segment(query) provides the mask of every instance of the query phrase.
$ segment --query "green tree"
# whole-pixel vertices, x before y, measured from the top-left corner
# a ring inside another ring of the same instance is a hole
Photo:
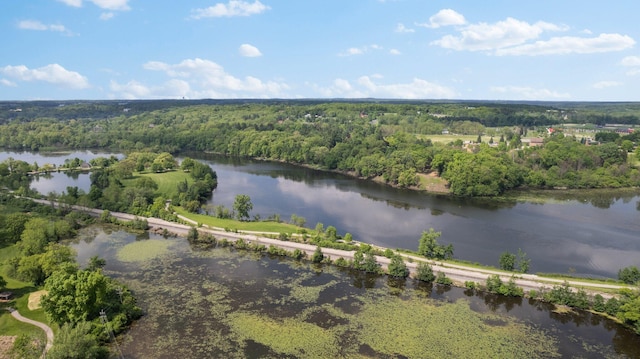
[[[323,261],[324,257],[324,255],[320,246],[317,246],[312,256],[312,262],[317,263],[319,263]]]
[[[377,261],[374,254],[371,251],[366,253],[362,267],[362,268],[365,272],[379,274],[382,272],[380,264]]]
[[[336,227],[332,226],[328,226],[326,229],[325,234],[325,238],[331,241],[335,241],[337,238],[337,231]]]
[[[1,276],[0,277],[0,290],[3,290],[4,288],[7,284],[6,280]]]
[[[629,266],[619,270],[618,275],[618,279],[627,284],[635,284],[639,282],[640,282],[640,270],[635,266]]]
[[[515,267],[516,257],[517,256],[513,254],[506,251],[500,255],[499,262],[499,264],[501,269],[509,271],[513,271]]]
[[[54,359],[64,359],[109,358],[109,351],[104,347],[100,346],[98,339],[92,332],[92,325],[88,322],[84,321],[73,325],[69,323],[65,323],[58,332],[55,337],[53,346],[47,354],[47,358]]]
[[[391,257],[391,260],[388,266],[388,271],[390,276],[406,278],[409,274],[409,270],[406,265],[404,261],[400,255],[395,255]]]
[[[101,269],[106,265],[106,260],[103,258],[101,258],[97,255],[93,255],[95,256],[90,257],[88,262],[87,269],[87,270],[94,271]]]
[[[436,277],[434,273],[433,272],[432,268],[429,264],[424,262],[420,262],[417,266],[416,275],[415,279],[422,281],[430,283],[434,281]]]
[[[235,196],[234,204],[233,207],[236,214],[237,219],[242,221],[250,218],[250,212],[253,208],[253,205],[249,196],[244,194],[240,194]]]
[[[453,257],[453,245],[450,244],[446,246],[440,245],[437,240],[441,236],[441,232],[437,232],[431,227],[428,232],[424,230],[419,241],[418,253],[428,258],[443,259],[449,259]]]

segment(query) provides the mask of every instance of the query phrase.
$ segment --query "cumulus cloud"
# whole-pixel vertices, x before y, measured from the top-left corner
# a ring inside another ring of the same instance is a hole
[[[390,49],[389,52],[391,55],[401,55],[401,52],[399,50],[395,49]]]
[[[436,14],[430,17],[428,23],[416,24],[416,25],[429,28],[437,28],[445,26],[463,25],[467,23],[463,15],[451,9],[442,9]]]
[[[236,77],[226,72],[223,67],[212,61],[197,58],[188,59],[176,64],[172,64],[156,61],[147,62],[143,67],[145,70],[162,72],[169,77],[168,81],[160,85],[146,85],[136,81],[123,84],[112,82],[111,89],[116,95],[131,98],[164,98],[168,97],[203,98],[231,98],[254,97],[266,98],[271,97],[285,97],[289,87],[286,83],[273,81],[264,81],[252,76],[241,78]]]
[[[640,74],[640,56],[626,56],[628,57],[624,57],[621,61],[621,65],[629,68],[629,69],[626,74],[632,76]]]
[[[447,35],[431,43],[442,47],[460,51],[464,50],[473,51],[490,51],[523,44],[528,41],[537,38],[545,31],[559,31],[564,29],[559,26],[545,22],[539,22],[532,24],[512,18],[508,18],[493,24],[481,23],[468,25],[459,30],[459,35]]]
[[[374,75],[359,77],[354,85],[347,80],[343,79],[335,79],[331,86],[327,87],[312,86],[314,91],[318,92],[321,96],[326,97],[361,98],[367,97],[386,98],[409,99],[446,98],[452,98],[456,96],[455,91],[447,87],[432,83],[422,79],[414,78],[412,82],[407,83],[387,84],[382,84],[378,83],[381,78],[381,75]]]
[[[226,4],[222,3],[218,3],[213,6],[192,10],[192,18],[196,19],[216,17],[225,17],[248,16],[259,14],[270,9],[270,7],[263,4],[258,0],[254,1],[253,3],[237,0],[231,0]]]
[[[3,78],[0,79],[0,84],[4,85],[2,86],[12,87],[16,87],[17,85],[16,83]]]
[[[90,2],[99,7],[103,9],[121,11],[125,11],[131,9],[128,5],[129,0],[87,0]],[[57,0],[67,5],[75,7],[79,7],[83,6],[83,0]]]
[[[101,13],[100,18],[99,16],[100,20],[106,21],[109,20],[115,16],[116,15],[112,12],[103,12],[105,13]]]
[[[400,23],[398,23],[396,27],[395,32],[400,33],[411,33],[415,32],[415,30],[410,28],[407,28],[404,24]]]
[[[75,89],[83,89],[89,87],[89,83],[86,77],[76,72],[67,70],[59,64],[50,64],[33,70],[24,65],[12,66],[6,66],[0,69],[0,73],[7,77],[20,81],[42,81],[64,87]]]
[[[262,56],[262,54],[259,49],[249,44],[242,44],[239,48],[239,52],[242,56],[247,57],[258,57]]]
[[[601,82],[594,83],[592,86],[593,88],[598,89],[603,89],[611,87],[621,86],[622,84],[621,82],[613,81],[599,81]]]
[[[609,52],[625,50],[634,46],[635,42],[631,37],[625,35],[615,34],[601,34],[597,37],[585,38],[568,36],[564,37],[555,37],[545,41],[537,41],[534,43],[515,46],[496,50],[495,55],[526,55],[531,56],[546,55],[569,54],[573,53],[578,54],[583,54]]]
[[[65,33],[65,34],[70,35],[73,33],[63,25],[55,24],[48,24],[48,25],[36,20],[21,20],[17,25],[19,29],[27,30],[44,31],[49,31]]]
[[[539,21],[533,24],[510,17],[504,20],[493,23],[486,23],[482,22],[456,27],[455,33],[446,35],[430,44],[458,51],[482,51],[499,56],[527,56],[573,54],[585,54],[618,51],[630,48],[635,45],[635,40],[626,35],[603,33],[597,36],[591,36],[590,32],[580,32],[587,37],[577,36],[563,36],[540,39],[545,33],[565,31],[569,30],[568,26]],[[433,16],[437,16],[425,27],[438,27],[443,23],[435,20],[441,18],[445,19],[448,17],[437,17],[442,11]]]
[[[507,96],[500,99],[517,99],[540,100],[565,99],[572,97],[568,94],[541,88],[535,88],[523,86],[499,86],[495,87],[491,87],[490,91],[501,94],[506,94]]]
[[[353,47],[339,53],[338,56],[344,57],[347,56],[361,55],[366,53],[372,50],[382,50],[383,48],[382,46],[375,44],[371,44],[373,45],[368,45],[360,47]]]

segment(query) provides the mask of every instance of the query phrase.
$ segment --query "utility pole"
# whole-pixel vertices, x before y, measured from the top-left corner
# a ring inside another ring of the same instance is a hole
[[[115,345],[117,354],[120,359],[124,359],[124,357],[120,349],[115,336],[109,325],[108,320],[106,313],[104,309],[103,308],[100,312],[100,318],[102,323],[105,327],[105,329],[107,332],[110,338]]]

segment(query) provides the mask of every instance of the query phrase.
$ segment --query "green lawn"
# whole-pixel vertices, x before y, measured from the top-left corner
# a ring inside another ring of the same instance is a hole
[[[180,207],[174,207],[174,211],[178,214],[198,222],[212,227],[227,228],[233,230],[284,233],[297,233],[300,228],[290,224],[273,222],[245,222],[228,219],[222,219],[206,215],[190,213]]]
[[[14,245],[0,248],[0,275],[7,281],[7,285],[6,289],[14,293],[14,300],[7,303],[0,303],[0,335],[18,335],[23,333],[28,334],[34,333],[39,336],[44,340],[44,332],[40,329],[34,326],[20,322],[14,319],[5,308],[10,307],[18,309],[21,314],[28,318],[46,323],[49,323],[43,309],[40,309],[32,311],[28,309],[28,298],[30,293],[38,289],[29,283],[20,281],[9,277],[8,274],[9,267],[8,260],[14,257],[18,254],[18,248]]]
[[[435,143],[440,143],[447,144],[455,141],[459,139],[464,142],[465,141],[476,141],[478,136],[476,135],[460,135],[450,134],[442,135],[436,134],[434,135],[415,135],[421,139],[429,139]],[[488,142],[491,136],[483,136],[483,142]],[[498,141],[497,140],[494,136],[494,141]],[[499,135],[498,138],[499,140]]]
[[[135,180],[141,176],[148,177],[154,180],[158,186],[157,192],[165,198],[171,198],[177,194],[177,183],[187,180],[189,184],[193,183],[193,180],[189,174],[179,170],[161,173],[138,173],[134,178],[123,181],[124,186],[131,185]]]

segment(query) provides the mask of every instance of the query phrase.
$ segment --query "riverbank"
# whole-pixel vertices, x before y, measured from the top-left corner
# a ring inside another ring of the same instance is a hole
[[[405,260],[411,276],[415,276],[419,263],[426,263],[430,265],[435,273],[443,273],[453,281],[456,286],[464,287],[466,282],[472,281],[481,285],[491,276],[497,275],[505,282],[513,279],[516,285],[527,291],[533,290],[538,291],[551,289],[553,286],[566,284],[575,290],[582,289],[593,295],[599,294],[606,298],[613,297],[612,293],[621,289],[631,289],[631,286],[583,281],[573,279],[553,278],[542,277],[534,274],[526,274],[484,269],[437,260],[431,260],[414,255],[398,252]],[[278,236],[280,233],[254,231],[250,232],[244,231],[231,232],[222,228],[212,228],[202,225],[196,229],[203,234],[208,234],[217,239],[223,239],[230,242],[235,242],[239,240],[257,245],[262,245],[266,247],[273,246],[290,251],[300,250],[310,259],[317,247],[316,245],[276,239],[267,236]],[[177,223],[151,217],[141,217],[125,213],[109,212],[112,217],[123,221],[146,220],[150,230],[161,232],[165,231],[182,236],[186,236],[192,228],[196,228],[199,223],[184,216],[179,216],[186,224]],[[323,255],[332,261],[340,259],[353,260],[356,252],[329,248],[321,248]],[[82,211],[98,218],[103,214],[103,210],[73,205],[72,209]],[[386,270],[391,260],[387,257],[376,255],[375,260]],[[35,199],[31,199],[37,203],[59,207],[61,203]],[[385,250],[387,248],[377,247],[376,249]]]

